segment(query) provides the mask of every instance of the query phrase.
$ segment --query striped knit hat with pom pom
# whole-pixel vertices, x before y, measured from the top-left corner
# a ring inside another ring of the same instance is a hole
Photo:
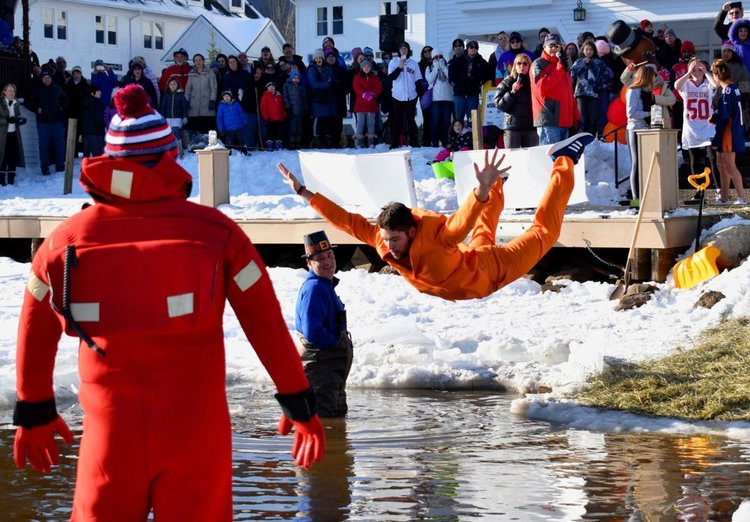
[[[164,118],[149,105],[149,96],[139,84],[131,84],[115,93],[114,100],[117,113],[112,119],[105,138],[104,153],[112,157],[121,158],[140,163],[155,164],[159,162],[165,154],[175,158],[178,152],[177,145],[172,130]]]

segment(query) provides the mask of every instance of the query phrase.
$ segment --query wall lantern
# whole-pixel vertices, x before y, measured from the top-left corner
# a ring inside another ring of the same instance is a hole
[[[582,4],[582,0],[577,0],[577,7],[573,11],[573,15],[574,21],[585,21],[586,17],[586,12],[585,8],[583,8]]]

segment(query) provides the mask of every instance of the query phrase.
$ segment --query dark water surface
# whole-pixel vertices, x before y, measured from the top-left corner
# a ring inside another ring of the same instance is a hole
[[[626,434],[586,432],[515,417],[508,412],[512,396],[482,392],[443,392],[419,390],[350,390],[350,416],[345,420],[327,422],[328,450],[325,461],[308,472],[296,467],[290,458],[291,438],[274,435],[279,410],[270,393],[233,389],[230,394],[234,423],[234,491],[236,520],[385,521],[533,520],[661,521],[684,520],[729,520],[743,498],[750,497],[750,443],[697,435]],[[12,460],[12,429],[0,429],[0,521],[67,521],[72,501],[77,445],[65,449],[60,467],[46,477],[32,471],[15,471]],[[75,415],[70,425],[80,436],[80,415]]]

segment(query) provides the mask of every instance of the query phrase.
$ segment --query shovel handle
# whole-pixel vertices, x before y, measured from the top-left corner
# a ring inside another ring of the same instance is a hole
[[[644,204],[646,200],[655,164],[659,155],[659,151],[653,151],[648,173],[646,179],[645,186],[640,201],[639,210],[630,244],[624,272],[624,284],[626,289],[629,285],[630,279],[630,268],[635,248],[638,233],[642,219]]]
[[[688,181],[691,186],[698,190],[705,190],[709,186],[710,182],[710,175],[711,171],[709,167],[705,167],[703,173],[697,174],[692,174],[688,176]],[[700,179],[704,180],[699,182]]]

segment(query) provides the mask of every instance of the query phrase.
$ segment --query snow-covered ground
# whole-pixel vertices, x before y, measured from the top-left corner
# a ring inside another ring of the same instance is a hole
[[[727,318],[750,313],[750,265],[746,264],[687,291],[662,283],[652,301],[635,310],[616,312],[609,296],[613,289],[612,284],[568,282],[560,293],[542,293],[539,284],[523,279],[484,299],[452,303],[419,293],[398,276],[353,271],[340,273],[339,294],[347,306],[350,328],[355,346],[355,360],[349,380],[350,387],[397,387],[464,388],[501,385],[516,393],[534,392],[542,385],[551,387],[554,395],[578,389],[588,374],[601,368],[604,356],[637,360],[669,354],[678,346],[690,346],[698,332]],[[248,157],[231,157],[231,203],[220,208],[232,218],[266,218],[287,219],[316,217],[301,199],[291,194],[274,167],[280,161],[299,173],[299,162],[294,151],[258,152]],[[708,431],[750,440],[750,423],[702,424],[645,418],[579,407],[568,402],[548,403],[545,396],[536,395],[516,400],[512,410],[526,415],[595,430],[646,430],[679,432]],[[0,258],[0,412],[8,419],[14,399],[16,327],[29,266]],[[0,215],[71,215],[88,199],[76,182],[72,195],[62,197],[61,175],[46,177],[20,171],[17,186],[0,188]],[[438,149],[416,149],[412,152],[418,205],[448,213],[457,206],[453,181],[435,179],[426,163]],[[593,205],[614,205],[627,187],[614,188],[611,145],[593,143],[587,151],[587,196]],[[225,319],[229,381],[271,384],[230,311]],[[63,339],[55,373],[58,400],[73,400],[77,387],[75,339]],[[270,271],[288,325],[292,330],[295,296],[306,271],[272,267]],[[710,310],[692,307],[701,293],[709,289],[721,291],[727,297]],[[197,159],[190,154],[181,164],[197,178]],[[622,176],[628,171],[626,150],[620,150]],[[715,225],[714,229],[739,221],[735,218]],[[612,213],[631,213],[635,211],[614,209]],[[696,213],[695,208],[679,212]],[[386,150],[382,144],[375,152]]]

